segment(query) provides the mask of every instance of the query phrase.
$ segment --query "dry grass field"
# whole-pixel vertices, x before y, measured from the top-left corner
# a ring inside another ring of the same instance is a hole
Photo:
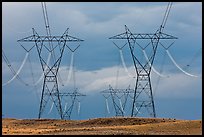
[[[5,135],[36,135],[40,134],[55,135],[202,135],[202,120],[179,120],[173,119],[151,118],[132,118],[120,117],[122,118],[116,117],[118,118],[100,118],[84,120],[67,120],[45,119],[16,119],[6,118],[2,119],[2,134]]]

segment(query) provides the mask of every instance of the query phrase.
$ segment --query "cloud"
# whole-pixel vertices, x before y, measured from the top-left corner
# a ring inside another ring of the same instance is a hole
[[[84,2],[77,3],[73,2],[61,3],[56,3],[48,2],[47,7],[50,25],[52,34],[61,35],[68,26],[70,29],[70,34],[77,37],[84,39],[87,47],[94,43],[86,43],[89,42],[97,41],[97,43],[104,43],[107,38],[125,31],[123,26],[126,24],[132,32],[139,33],[151,33],[156,31],[161,23],[166,9],[167,3],[138,3],[136,2],[132,3],[126,2],[128,3],[90,3]],[[28,3],[24,2],[18,3],[8,3],[4,2],[2,11],[3,47],[5,49],[13,48],[12,45],[17,45],[16,40],[32,34],[31,28],[35,28],[40,35],[45,35],[45,29],[41,6],[41,2],[33,3]],[[197,2],[196,3],[190,2],[181,2],[179,3],[175,2],[172,7],[167,24],[166,25],[165,32],[173,35],[179,38],[175,44],[180,45],[176,48],[188,50],[195,47],[201,47],[200,38],[201,40],[202,20],[202,4]],[[106,50],[105,46],[101,46],[101,51]],[[13,54],[13,49],[8,52]],[[16,33],[18,32],[28,32],[26,33]],[[17,54],[20,53],[20,47]]]
[[[154,31],[158,28],[161,23],[166,9],[167,3],[162,4],[164,5],[152,6],[131,6],[127,4],[120,4],[116,3],[117,6],[109,6],[105,3],[106,10],[99,7],[96,9],[94,5],[87,8],[81,8],[76,6],[69,6],[66,2],[68,8],[63,8],[56,11],[57,17],[59,17],[59,20],[64,20],[64,22],[68,22],[71,28],[72,28],[76,31],[81,31],[81,33],[86,32],[90,32],[93,34],[112,34],[115,32],[119,32],[124,31],[124,26],[125,24],[132,29],[136,30],[136,32],[145,32]],[[172,29],[176,31],[186,31],[185,28],[189,27],[193,31],[190,26],[201,28],[201,14],[196,14],[201,12],[200,3],[174,3],[171,11],[169,17],[167,24],[168,26],[167,31]],[[111,17],[106,17],[102,22],[100,18],[104,18],[104,14]],[[92,14],[97,12],[97,18]],[[192,12],[189,12],[188,9],[192,9]],[[185,16],[187,12],[189,16]],[[88,12],[84,9],[86,9],[91,12]],[[119,12],[113,12],[117,10]]]
[[[2,5],[2,15],[3,21],[2,19],[3,28],[5,29],[5,33],[7,30],[11,30],[14,32],[27,32],[33,28],[34,27],[39,27],[37,28],[42,29],[44,28],[43,13],[42,15],[41,3],[35,2],[3,2]]]
[[[80,29],[81,33],[86,32],[90,32],[93,34],[110,34],[114,32],[119,32],[121,27],[123,30],[125,24],[131,27],[136,26],[138,30],[136,31],[141,31],[141,25],[143,26],[148,25],[148,26],[144,28],[149,28],[156,24],[158,19],[158,15],[161,11],[163,7],[149,8],[151,7],[144,8],[146,7],[136,7],[138,8],[132,7],[128,7],[126,6],[121,5],[117,6],[114,6],[112,10],[108,5],[106,9],[106,10],[98,8],[101,10],[100,14],[96,9],[97,15],[97,20],[96,21],[96,17],[89,13],[84,12],[80,9],[76,7],[72,8],[60,9],[56,12],[58,18],[59,16],[59,20],[64,20],[64,22],[68,22],[71,28],[72,28],[77,31],[79,31],[75,29]],[[111,17],[104,19],[106,20],[101,21],[100,16],[103,18],[104,15],[108,16],[112,16]],[[92,12],[94,13],[94,7],[91,7]],[[120,12],[116,12],[118,13],[112,12],[116,10]],[[62,21],[60,24],[62,25]]]
[[[127,71],[121,66],[113,66],[105,67],[100,69],[92,70],[87,70],[73,69],[70,81],[68,81],[69,67],[65,66],[61,66],[59,72],[60,76],[59,83],[60,90],[63,91],[74,87],[74,80],[75,80],[77,89],[78,87],[81,93],[92,94],[100,92],[100,91],[108,89],[108,86],[111,85],[115,88],[126,88],[130,85],[133,89],[135,84],[134,73],[135,71],[133,66],[126,67],[128,70],[132,77],[128,76]],[[195,98],[200,97],[201,91],[201,86],[202,78],[195,78],[187,76],[181,72],[171,70],[172,66],[168,65],[163,67],[168,69],[163,72],[171,77],[167,78],[160,78],[159,85],[157,85],[158,76],[153,72],[151,73],[151,77],[153,89],[158,86],[157,91],[152,91],[156,93],[156,97],[161,98],[169,98],[173,97],[178,98]],[[27,62],[25,65],[23,72],[20,73],[20,77],[25,81],[32,84],[33,80],[30,68],[30,64]],[[34,76],[35,82],[41,77],[42,71],[39,63],[32,63],[32,68]],[[8,78],[12,76],[9,70],[4,61],[2,63],[2,71],[4,84],[6,82],[6,78]],[[11,62],[15,70],[20,66],[18,62]],[[193,68],[191,73],[195,74],[197,72],[197,68]],[[73,70],[75,75],[75,79],[73,77]],[[38,86],[42,85],[42,81],[41,81]],[[10,84],[16,84],[15,82]],[[196,75],[201,75],[200,73]]]
[[[90,71],[82,71],[78,70],[77,72],[76,79],[78,88],[79,87],[80,91],[89,94],[91,94],[95,92],[100,92],[100,91],[108,89],[108,85],[111,84],[114,88],[116,85],[116,78],[117,80],[116,74],[118,69],[120,70],[119,73],[117,87],[119,88],[123,88],[123,89],[128,87],[129,84],[133,89],[135,84],[135,80],[133,77],[129,77],[123,67],[119,67],[115,66],[113,67],[109,67],[98,70]],[[196,98],[200,96],[201,94],[201,85],[202,79],[200,78],[193,78],[188,76],[183,73],[168,72],[169,78],[160,78],[160,80],[157,91],[152,91],[156,93],[156,97],[159,98]],[[158,76],[153,71],[151,76],[153,89],[155,89],[156,84]],[[135,67],[132,66],[128,67],[129,73],[131,73],[134,77],[134,68]]]
[[[108,86],[109,84],[115,87],[116,83],[116,71],[118,68],[117,66],[112,66],[114,67],[110,67],[99,69],[100,70],[87,71],[77,70],[75,75],[76,77],[76,83],[78,87],[83,91],[81,92],[87,92],[89,93],[94,92],[98,92],[108,88]],[[128,87],[129,83],[126,83],[130,81],[130,80],[126,74],[127,74],[124,70],[122,71],[120,71],[120,76],[118,77],[118,81],[122,82],[117,86],[122,88],[123,86]],[[68,73],[62,70],[66,70],[62,68],[60,72],[61,76],[65,76],[61,78],[63,79],[67,79],[67,78]],[[65,85],[64,89],[65,88],[68,88],[65,86],[69,86],[72,84],[73,80],[74,79],[71,79],[70,84]],[[129,70],[133,75],[134,73],[132,72],[134,72],[132,68],[129,68]],[[118,69],[122,70],[122,68],[120,68]]]
[[[202,84],[201,86],[202,79],[200,78],[191,77],[187,76],[182,73],[172,73],[169,78],[163,79],[160,81],[158,89],[155,94],[159,98],[200,98],[201,94],[202,94],[201,90]]]
[[[142,3],[66,3],[47,3],[48,14],[53,34],[62,34],[66,27],[71,27],[70,31],[79,34],[79,36],[83,36],[90,38],[89,36],[95,36],[94,40],[101,44],[97,51],[101,53],[108,50],[106,46],[101,46],[105,42],[100,40],[102,35],[108,37],[119,33],[124,32],[124,24],[128,25],[129,28],[135,32],[150,32],[155,31],[163,19],[163,15],[167,5],[167,3],[152,4]],[[13,49],[13,43],[7,43],[10,41],[20,36],[16,34],[12,34],[9,30],[13,27],[13,31],[26,31],[36,26],[36,30],[42,35],[45,32],[41,6],[41,3],[4,3],[2,8],[3,38],[3,47],[9,49]],[[185,31],[189,34],[198,34],[194,37],[200,37],[201,29],[201,11],[202,3],[180,3],[174,3],[167,24],[167,30],[171,30],[173,33],[179,32],[179,34],[186,34]],[[108,66],[103,68],[91,71],[77,70],[76,77],[78,86],[85,92],[95,92],[108,87],[108,84],[115,84],[117,66]],[[168,95],[166,92],[173,96],[172,91],[176,95],[184,92],[185,86],[179,86],[180,92],[176,93],[176,88],[177,86],[175,82],[177,79],[183,81],[184,85],[192,86],[196,83],[190,83],[189,79],[185,79],[186,75],[175,75],[169,72],[169,74],[173,76],[169,79],[161,82],[161,89],[167,89],[167,91],[159,93],[162,95]],[[119,78],[121,87],[128,85],[130,80],[125,71],[123,71]],[[61,66],[61,71],[62,80],[66,80],[67,76],[66,67]],[[33,69],[39,77],[42,71],[38,64],[34,64],[35,68]],[[3,67],[3,76],[10,72]],[[110,59],[110,55],[102,54],[104,58]],[[28,75],[29,69],[24,71],[24,76]],[[16,52],[15,55],[21,54],[15,50],[11,50],[9,52]],[[31,76],[25,77],[27,81],[31,81]],[[11,63],[15,66],[19,66],[19,62]],[[131,66],[129,68],[133,73],[133,67]],[[96,57],[90,56],[90,60]],[[94,56],[97,54],[92,51]],[[13,38],[5,36],[13,36]],[[184,43],[182,46],[187,46]],[[133,79],[131,84],[134,84]],[[90,54],[90,48],[86,48],[89,50]],[[106,62],[104,61],[100,63]]]
[[[62,32],[65,28],[70,27],[74,32],[81,33],[88,35],[101,34],[105,35],[109,34],[118,33],[124,30],[124,26],[125,24],[137,32],[147,32],[154,31],[158,28],[161,23],[166,9],[167,3],[158,3],[158,5],[153,5],[151,6],[147,3],[133,3],[133,6],[129,3],[73,3],[67,2],[69,3],[47,3],[48,17],[49,15],[50,25],[54,32]],[[3,3],[3,25],[9,24],[17,30],[28,30],[29,28],[36,27],[40,30],[44,28],[44,23],[42,14],[41,3]],[[183,2],[179,3],[175,2],[172,7],[167,24],[167,30],[184,31],[188,30],[192,32],[194,31],[191,26],[198,28],[201,28],[201,3],[185,3]],[[13,26],[13,20],[16,20]],[[18,25],[18,28],[14,27]],[[188,10],[191,9],[191,12]]]

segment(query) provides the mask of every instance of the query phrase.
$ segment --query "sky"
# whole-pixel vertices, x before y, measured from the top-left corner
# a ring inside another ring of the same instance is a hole
[[[72,91],[74,87],[77,87],[79,92],[87,96],[81,97],[74,107],[71,119],[84,119],[102,117],[110,117],[115,115],[112,103],[110,98],[108,98],[109,114],[106,104],[105,99],[100,92],[108,89],[110,84],[115,88],[125,89],[130,85],[133,90],[135,81],[134,76],[134,68],[133,63],[128,46],[123,47],[121,55],[119,50],[112,42],[119,44],[125,44],[108,39],[113,36],[125,32],[125,24],[134,33],[155,33],[161,24],[168,2],[64,2],[46,2],[51,34],[61,36],[69,27],[69,35],[85,40],[80,43],[80,47],[73,54],[66,46],[62,59],[59,71],[59,92]],[[187,74],[182,72],[171,60],[164,48],[159,44],[153,66],[156,70],[167,77],[162,77],[153,71],[151,73],[151,80],[157,117],[184,119],[202,119],[202,113],[202,38],[202,2],[174,2],[171,9],[166,25],[163,32],[174,36],[178,38],[175,42],[168,50],[171,55],[176,62]],[[46,31],[43,16],[42,6],[40,2],[2,2],[2,48],[11,65],[17,71],[20,67],[26,55],[25,51],[16,40],[18,40],[32,35],[32,28],[34,28],[39,35],[46,35]],[[37,118],[43,81],[41,80],[37,86],[27,86],[17,79],[4,86],[3,84],[12,79],[13,75],[2,57],[2,117],[23,118]],[[22,80],[31,85],[40,79],[42,70],[37,51],[35,47],[29,52],[29,56],[19,74]],[[55,109],[49,112],[53,103],[49,103],[43,118],[60,118]],[[131,105],[130,100],[126,108],[126,116],[130,116]],[[162,42],[166,47],[173,42],[167,40]],[[24,47],[29,47],[29,43],[21,43]],[[147,44],[147,41],[137,42],[142,45]],[[71,101],[67,98],[63,103],[63,108],[65,108],[65,102]],[[145,61],[144,55],[141,54],[140,59]],[[75,46],[79,43],[70,43],[70,46]],[[195,75],[199,77],[193,77],[186,74]],[[47,53],[44,58],[47,60]]]

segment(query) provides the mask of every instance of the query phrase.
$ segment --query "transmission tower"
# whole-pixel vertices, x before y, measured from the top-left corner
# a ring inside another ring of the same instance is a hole
[[[22,39],[18,40],[18,42],[34,42],[35,44],[34,46],[36,47],[37,51],[41,64],[44,75],[44,79],[42,92],[40,106],[38,118],[41,118],[42,115],[49,98],[51,98],[55,105],[57,109],[61,119],[63,119],[63,115],[60,98],[58,87],[58,78],[57,80],[58,72],[59,68],[64,50],[64,49],[66,45],[69,49],[68,44],[67,46],[68,42],[78,42],[83,41],[83,40],[76,38],[72,36],[68,35],[68,29],[66,30],[62,36],[41,36],[36,32],[34,28],[33,29],[33,35]],[[49,52],[55,52],[56,59],[52,62],[54,63],[47,64],[46,59]],[[48,48],[50,41],[54,46],[54,48],[50,50],[49,46]],[[58,52],[55,51],[58,50]],[[55,48],[58,47],[60,48]]]
[[[63,119],[70,119],[73,108],[76,101],[77,97],[83,96],[87,96],[83,94],[78,92],[77,89],[78,91],[77,87],[76,90],[75,88],[73,93],[59,93],[59,95],[61,98],[69,96],[71,97],[71,102],[69,107],[68,108],[67,110],[66,107],[63,113]]]
[[[125,113],[125,109],[129,94],[135,93],[134,92],[134,90],[129,88],[131,87],[130,86],[126,89],[115,89],[110,85],[109,84],[109,89],[102,91],[101,92],[106,99],[109,97],[111,97],[113,105],[115,110],[116,116],[122,116],[122,118],[125,114],[123,113]],[[123,101],[121,101],[121,100],[123,96]],[[119,99],[119,103],[118,101]]]
[[[170,10],[172,3],[169,3],[167,7],[163,21],[158,30],[154,33],[133,33],[129,30],[127,26],[125,24],[125,32],[114,36],[109,38],[109,39],[114,40],[123,40],[127,41],[135,69],[135,74],[136,78],[135,85],[133,102],[132,104],[131,117],[139,115],[138,114],[140,109],[145,109],[151,117],[156,117],[155,107],[154,103],[153,94],[151,83],[150,75],[152,67],[155,57],[159,41],[161,40],[165,40],[176,39],[178,38],[168,34],[162,32],[166,23]],[[150,51],[148,55],[148,60],[144,61],[140,60],[139,54],[135,53],[138,49],[143,50],[148,48],[146,47],[148,47]],[[140,40],[146,40],[151,41],[146,45],[142,45],[137,42]],[[136,47],[136,43],[137,45],[139,47]]]
[[[62,36],[52,36],[51,34],[48,17],[46,5],[45,3],[42,3],[43,15],[45,23],[46,33],[48,34],[45,36],[41,36],[36,32],[34,28],[32,28],[33,34],[33,35],[24,38],[17,41],[18,42],[30,42],[30,43],[34,42],[33,46],[29,48],[21,45],[26,51],[30,51],[33,47],[36,47],[37,51],[40,61],[44,76],[44,80],[43,85],[41,98],[39,112],[38,118],[40,119],[49,100],[51,98],[59,114],[61,119],[64,119],[65,114],[64,116],[62,109],[60,94],[58,87],[58,78],[60,78],[58,71],[62,58],[65,46],[67,46],[72,52],[76,50],[79,46],[72,48],[68,46],[68,42],[80,42],[84,40],[68,35],[68,27],[66,30],[63,34]],[[50,63],[46,62],[47,57],[51,53],[52,60]]]

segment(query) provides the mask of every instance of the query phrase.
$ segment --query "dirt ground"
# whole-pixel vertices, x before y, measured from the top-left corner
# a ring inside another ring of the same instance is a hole
[[[178,120],[174,119],[156,118],[129,118],[124,117],[118,118],[100,118],[84,120],[67,120],[45,119],[20,119],[2,118],[2,134],[5,135],[21,135],[19,134],[28,135],[48,134],[53,135],[202,135],[202,120]]]

